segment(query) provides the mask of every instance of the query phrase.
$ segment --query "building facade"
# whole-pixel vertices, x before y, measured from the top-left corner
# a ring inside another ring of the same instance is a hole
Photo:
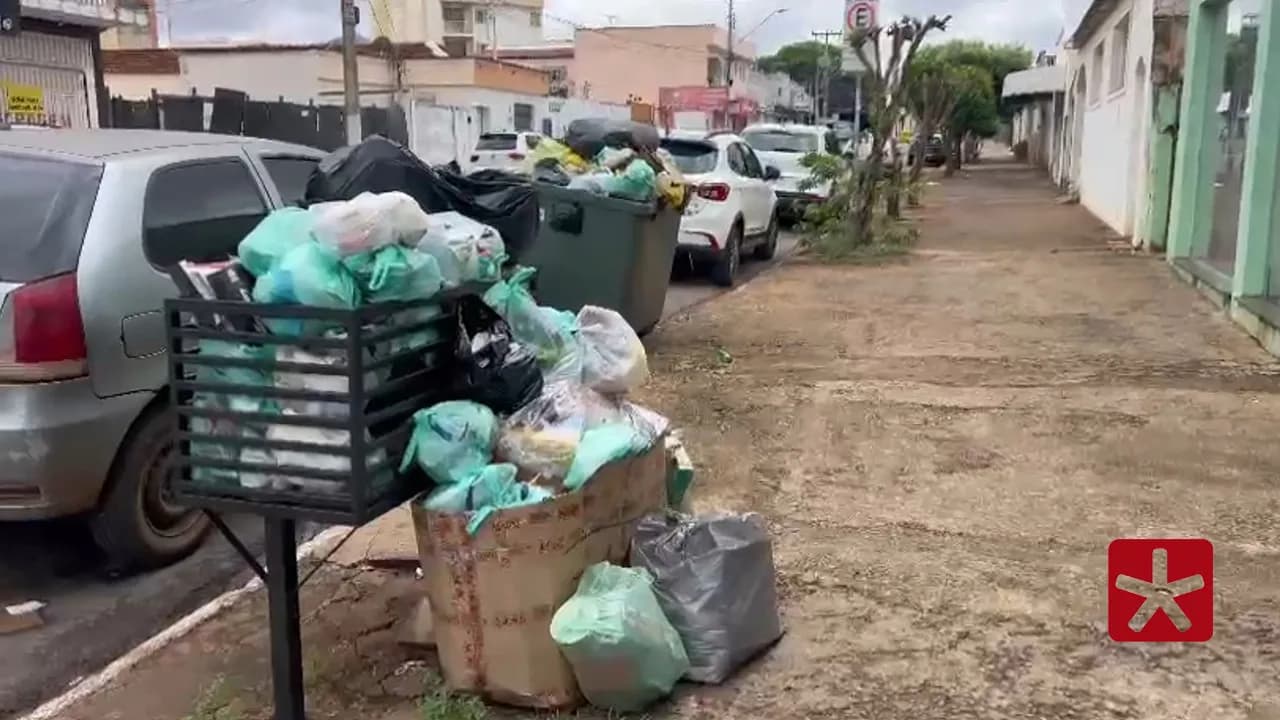
[[[398,43],[439,43],[451,57],[486,55],[491,57],[497,47],[539,45],[544,42],[543,27],[544,0],[371,0],[371,7],[380,27],[391,41]]]
[[[1066,69],[1069,85],[1064,116],[1062,175],[1078,194],[1082,204],[1118,234],[1138,238],[1140,244],[1146,218],[1152,88],[1150,69],[1154,48],[1154,0],[1095,0],[1071,37]]]
[[[1280,140],[1274,131],[1280,124],[1280,11],[1266,0],[1192,0],[1187,39],[1167,257],[1182,277],[1200,287],[1270,351],[1280,356],[1280,201]]]
[[[1047,171],[1060,183],[1062,174],[1062,143],[1066,120],[1066,99],[1067,79],[1065,67],[1047,61],[1048,56],[1042,56],[1039,66],[1026,70],[1009,74],[1005,79],[1002,95],[1006,102],[1014,102],[1018,106],[1011,122],[1011,139],[1015,152],[1024,152],[1026,161]]]
[[[126,7],[118,7],[114,0],[21,0],[20,23],[18,33],[0,35],[0,124],[79,128],[97,127],[105,106],[100,34],[106,29],[122,25],[145,28],[148,24],[147,15]]]

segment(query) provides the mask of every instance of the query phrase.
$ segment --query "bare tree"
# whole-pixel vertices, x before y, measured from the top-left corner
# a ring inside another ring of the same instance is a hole
[[[907,101],[906,85],[915,56],[928,33],[934,30],[945,31],[951,17],[931,15],[927,20],[906,16],[885,26],[877,26],[854,34],[850,39],[854,51],[866,71],[864,78],[872,139],[870,156],[862,166],[853,168],[854,189],[850,195],[849,224],[857,244],[872,240],[874,213],[879,197],[884,150]],[[882,47],[882,39],[888,47],[887,58]],[[869,44],[874,52],[869,58],[867,50]],[[895,165],[899,161],[895,142]]]

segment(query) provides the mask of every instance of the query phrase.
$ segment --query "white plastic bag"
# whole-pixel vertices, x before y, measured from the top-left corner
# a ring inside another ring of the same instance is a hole
[[[578,334],[582,357],[583,381],[588,387],[605,394],[625,394],[638,388],[649,379],[646,351],[637,334],[620,314],[612,310],[589,305],[583,307],[577,317],[579,329]]]
[[[455,286],[464,282],[497,280],[500,276],[501,266],[506,257],[505,246],[498,230],[453,211],[426,215],[427,227],[418,241],[417,249],[435,258],[438,264],[447,286]]]
[[[428,228],[427,215],[412,197],[399,191],[377,194],[365,192],[348,201],[318,203],[308,210],[314,216],[313,235],[321,243],[332,248],[344,257],[374,250],[397,243],[413,246]]]

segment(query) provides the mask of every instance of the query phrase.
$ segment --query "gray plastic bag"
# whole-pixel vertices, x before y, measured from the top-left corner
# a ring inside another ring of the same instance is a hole
[[[758,515],[723,515],[692,517],[671,514],[644,517],[636,530],[631,547],[631,565],[648,570],[655,579],[653,589],[664,612],[683,640],[691,666],[685,677],[696,682],[719,684],[728,679],[739,667],[778,641],[783,634],[777,598],[771,540],[762,520]]]

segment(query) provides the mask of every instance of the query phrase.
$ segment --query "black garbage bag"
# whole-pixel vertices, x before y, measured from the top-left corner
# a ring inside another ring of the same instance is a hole
[[[718,515],[690,517],[670,513],[645,517],[636,528],[631,547],[631,566],[646,569],[654,579],[653,589],[665,615],[681,636],[691,665],[685,677],[696,682],[719,684],[728,679],[739,667],[777,642],[783,634],[778,602],[771,539],[762,519],[753,515]]]
[[[549,157],[536,165],[532,174],[532,178],[534,182],[546,183],[564,187],[569,185],[571,181],[570,177],[563,169],[558,161]]]
[[[464,296],[457,302],[458,342],[455,353],[457,376],[455,397],[480,403],[501,415],[513,413],[541,395],[543,387],[543,376],[534,353],[514,341],[509,327],[500,315],[476,296]]]
[[[584,158],[593,160],[605,147],[622,148],[629,148],[639,152],[654,152],[659,148],[660,138],[657,130],[654,126],[636,122],[598,118],[585,118],[571,122],[565,134],[565,144]]]
[[[375,134],[355,146],[345,147],[333,152],[321,161],[310,177],[305,196],[306,204],[351,199],[363,192],[379,193],[397,191],[410,195],[429,213],[455,211],[492,227],[500,233],[511,259],[516,263],[537,238],[539,224],[539,205],[536,191],[527,180],[503,173],[466,176],[444,168],[432,168],[398,143]]]

